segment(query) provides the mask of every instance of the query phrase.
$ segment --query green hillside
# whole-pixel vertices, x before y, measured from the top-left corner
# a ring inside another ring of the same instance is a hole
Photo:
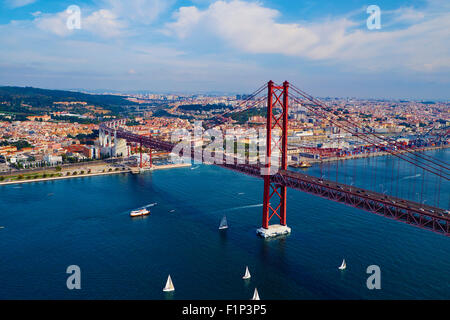
[[[127,100],[123,96],[107,95],[97,95],[78,92],[42,89],[30,87],[16,87],[6,86],[0,88],[0,111],[18,114],[26,114],[30,115],[37,114],[41,114],[52,111],[58,111],[65,107],[52,104],[55,102],[66,101],[72,102],[79,101],[85,102],[89,105],[100,107],[111,111],[115,114],[123,110],[123,107],[127,105],[135,105],[135,103]],[[24,104],[31,107],[24,106]]]

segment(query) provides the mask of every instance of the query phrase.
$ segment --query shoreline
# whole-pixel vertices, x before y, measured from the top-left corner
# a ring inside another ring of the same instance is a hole
[[[384,151],[383,152],[371,153],[367,153],[354,155],[343,157],[333,157],[325,159],[315,159],[303,157],[300,158],[300,161],[305,161],[314,164],[328,162],[341,161],[358,159],[365,158],[384,156],[392,156],[392,154],[388,152]],[[427,147],[419,149],[414,150],[413,153],[427,151],[439,150],[443,150],[449,148],[450,148],[450,144],[445,146],[435,147]],[[396,152],[400,154],[406,153],[409,151],[402,150]]]
[[[107,175],[127,173],[131,173],[135,174],[140,172],[133,172],[131,168],[127,168],[129,169],[116,171],[106,172],[98,172],[86,174],[73,175],[56,177],[41,178],[37,179],[33,179],[14,181],[0,182],[0,186],[7,185],[20,184],[37,182],[41,182],[59,180],[65,179],[80,178],[96,176]],[[169,165],[154,166],[152,169],[143,171],[144,172],[149,172],[157,170],[161,170],[168,169],[186,167],[191,166],[191,164],[167,164]]]
[[[16,181],[0,182],[0,186],[4,185],[19,184],[36,182],[40,182],[58,180],[76,178],[89,177],[94,176],[107,175],[125,173],[129,173],[132,171],[128,169],[128,170],[115,171],[109,172],[102,172],[86,174],[74,175],[67,176],[53,177],[37,179],[32,179]]]

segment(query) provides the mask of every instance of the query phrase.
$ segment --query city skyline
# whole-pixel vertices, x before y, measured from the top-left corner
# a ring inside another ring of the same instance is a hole
[[[292,3],[278,3],[274,1],[128,1],[126,6],[117,0],[72,1],[6,0],[1,4],[0,23],[0,39],[4,45],[0,55],[0,85],[29,86],[53,89],[81,88],[87,91],[107,90],[125,92],[137,91],[203,93],[211,92],[236,93],[249,92],[269,79],[279,82],[287,79],[317,96],[373,98],[449,99],[450,42],[449,37],[449,4],[439,0],[417,1],[376,1],[381,10],[381,29],[369,30],[366,24],[369,15],[366,11],[369,4],[362,1],[349,1],[341,5],[326,0],[318,4],[308,1]],[[65,10],[71,5],[77,5],[81,10],[81,29],[68,29],[65,23],[69,15]]]

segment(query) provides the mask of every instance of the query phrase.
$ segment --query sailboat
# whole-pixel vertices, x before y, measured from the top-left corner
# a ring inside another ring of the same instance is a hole
[[[344,258],[343,261],[340,267],[339,266],[339,270],[345,270],[346,268],[346,263]]]
[[[257,289],[255,288],[254,294],[251,300],[260,300],[260,299]]]
[[[245,280],[252,278],[251,277],[248,267],[247,265],[244,276],[242,278]]]
[[[221,221],[219,226],[219,230],[227,229],[228,227],[226,216],[224,216]]]
[[[163,290],[165,292],[170,292],[175,290],[175,289],[172,282],[171,277],[170,275],[169,275],[165,286]]]

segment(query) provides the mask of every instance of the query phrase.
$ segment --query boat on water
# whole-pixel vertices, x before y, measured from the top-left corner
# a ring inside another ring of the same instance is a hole
[[[302,162],[304,161],[300,162],[299,167],[300,168],[308,168],[312,166],[309,162]]]
[[[172,280],[170,275],[169,275],[165,286],[163,290],[165,292],[171,292],[175,290]]]
[[[223,230],[228,228],[228,226],[226,216],[224,216],[221,221],[219,226],[219,230]]]
[[[346,264],[345,259],[344,259],[341,265],[338,269],[341,270],[345,270],[346,268]]]
[[[260,299],[257,289],[255,288],[254,294],[251,300],[260,300]]]
[[[251,276],[247,265],[246,268],[244,276],[242,277],[245,281],[246,280],[251,278]]]
[[[309,162],[305,162],[303,161],[298,164],[292,164],[291,166],[295,168],[308,168],[312,166]]]
[[[142,209],[134,210],[130,212],[130,216],[132,217],[143,216],[150,214],[150,211],[145,208]]]

